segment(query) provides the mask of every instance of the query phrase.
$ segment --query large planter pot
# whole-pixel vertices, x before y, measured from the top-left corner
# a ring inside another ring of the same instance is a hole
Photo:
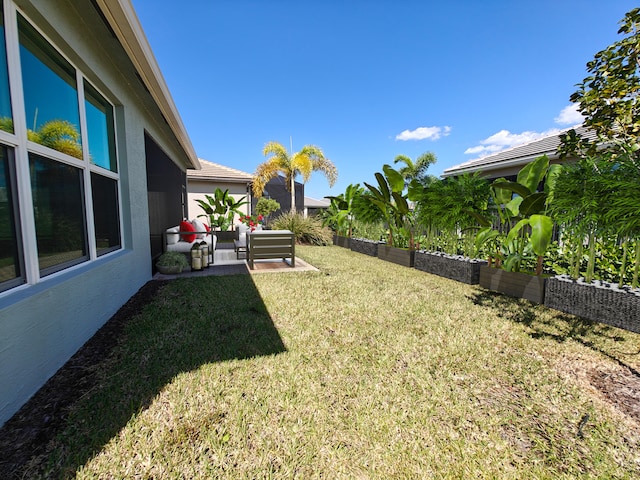
[[[519,298],[523,298],[539,304],[544,303],[546,277],[538,276],[520,272],[508,272],[504,270],[487,266],[481,266],[480,270],[479,285],[484,288],[506,294],[507,295]]]
[[[337,235],[334,235],[334,244],[341,247],[350,249],[351,245],[351,238]]]
[[[378,244],[378,258],[407,267],[414,267],[415,250],[404,249],[383,244]]]
[[[214,232],[217,238],[217,242],[220,243],[233,243],[236,233],[235,231],[216,231]]]
[[[168,266],[158,265],[156,263],[156,267],[159,273],[167,275],[174,274],[178,274],[182,272],[183,268],[181,265],[172,265]]]
[[[377,256],[378,252],[378,245],[382,242],[361,238],[351,238],[351,250],[360,253],[371,256]]]
[[[487,265],[487,261],[479,259],[473,259],[459,255],[451,255],[440,252],[432,252],[420,250],[415,253],[415,263],[414,267],[419,270],[468,284],[479,284],[480,268],[483,265]]]
[[[546,288],[545,301],[545,306],[590,320],[603,323],[634,332],[640,333],[640,289],[632,289],[628,287],[619,288],[614,284],[598,281],[587,283],[582,279],[574,280],[567,276],[563,275],[548,279]]]

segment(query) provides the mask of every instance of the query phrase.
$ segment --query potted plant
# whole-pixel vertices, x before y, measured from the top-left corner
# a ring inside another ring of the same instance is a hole
[[[156,263],[156,267],[159,272],[163,274],[177,274],[182,272],[184,268],[188,267],[189,265],[185,256],[183,253],[172,251],[166,251],[158,259]]]
[[[564,170],[557,180],[558,189],[551,207],[562,228],[562,243],[565,251],[571,252],[564,272],[548,280],[544,304],[550,308],[640,333],[640,290],[638,286],[638,273],[640,269],[640,217],[637,213],[637,200],[640,194],[640,171],[627,165],[614,163],[603,157],[592,158],[586,157]],[[609,268],[598,266],[606,262],[607,257],[611,258]]]
[[[429,183],[419,197],[416,208],[416,221],[427,235],[423,238],[425,248],[417,250],[415,256],[415,268],[426,272],[469,284],[479,283],[480,266],[486,264],[485,260],[474,258],[478,253],[474,247],[474,234],[479,228],[478,220],[474,215],[486,215],[489,199],[489,182],[476,172],[442,180],[436,179]]]
[[[361,198],[379,218],[383,219],[388,228],[387,243],[378,245],[378,258],[413,268],[415,255],[414,240],[414,224],[413,211],[410,207],[408,201],[410,193],[419,185],[419,181],[415,179],[411,181],[407,192],[405,192],[405,178],[389,165],[385,164],[383,168],[383,173],[377,172],[375,176],[378,183],[378,187],[365,183],[369,191],[362,194]]]
[[[498,179],[492,183],[492,196],[499,215],[500,225],[495,228],[491,219],[484,219],[485,228],[480,230],[476,236],[478,249],[485,242],[497,240],[496,263],[492,267],[492,256],[487,265],[480,268],[479,286],[542,304],[544,299],[546,277],[542,275],[543,259],[551,243],[553,235],[553,220],[546,213],[546,208],[553,195],[554,182],[562,166],[549,164],[548,156],[542,155],[521,169],[515,182]],[[525,265],[535,262],[535,272],[526,271]],[[544,181],[543,191],[538,191],[538,187]]]
[[[281,208],[281,204],[274,199],[264,197],[260,197],[256,204],[255,213],[263,216],[264,220],[264,227],[266,228],[271,215],[273,213]]]
[[[222,233],[227,232],[233,224],[235,214],[242,214],[239,207],[248,204],[244,197],[236,201],[234,197],[230,195],[228,189],[223,190],[218,187],[214,192],[213,196],[209,195],[205,195],[206,201],[199,199],[195,200],[205,213],[198,216],[207,218],[208,223],[212,230],[216,230]],[[224,242],[229,242],[233,240],[233,234],[231,231],[229,235],[219,235],[219,241]]]
[[[323,221],[323,225],[328,226],[335,232],[334,237],[334,244],[346,248],[351,248],[351,242],[353,227],[354,214],[352,210],[353,201],[364,192],[359,184],[349,184],[346,189],[345,192],[337,196],[329,196],[325,197],[331,202]]]

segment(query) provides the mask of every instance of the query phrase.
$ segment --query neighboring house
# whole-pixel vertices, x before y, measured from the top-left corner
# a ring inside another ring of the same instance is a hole
[[[152,256],[161,249],[161,232],[186,214],[186,169],[199,168],[198,159],[129,0],[3,0],[0,27],[0,272],[0,426],[4,423],[152,276]],[[64,134],[48,135],[45,131],[52,126]]]
[[[285,177],[279,175],[268,182],[265,188],[262,196],[268,198],[276,200],[280,205],[280,209],[270,215],[271,219],[278,216],[282,213],[289,213],[291,209],[291,194],[287,187],[287,182],[285,181]],[[301,213],[304,211],[304,184],[295,181],[295,198],[296,210]],[[252,200],[252,211],[255,211],[256,204],[258,199],[254,197]]]
[[[330,201],[325,199],[320,200],[309,197],[304,197],[304,217],[310,217],[318,215],[321,211],[326,210],[330,205]]]
[[[187,173],[187,182],[188,210],[191,218],[195,218],[205,213],[196,201],[198,199],[206,201],[205,193],[212,196],[217,187],[223,190],[228,190],[230,195],[237,201],[244,197],[248,203],[240,208],[243,213],[248,214],[251,203],[251,190],[250,188],[253,176],[248,173],[212,162],[201,159],[199,159],[202,169],[196,171],[192,170]]]
[[[521,168],[538,157],[546,154],[549,158],[551,163],[561,163],[557,150],[560,143],[560,134],[566,133],[569,129],[561,132],[489,155],[481,158],[476,159],[445,169],[443,175],[445,177],[461,175],[466,172],[470,173],[480,171],[483,176],[492,179],[503,177],[514,179]],[[596,138],[595,132],[582,127],[573,127],[578,133],[592,140]],[[574,161],[570,157],[567,161]]]

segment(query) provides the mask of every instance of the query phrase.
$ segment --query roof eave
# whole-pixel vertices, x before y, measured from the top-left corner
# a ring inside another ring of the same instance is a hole
[[[201,168],[198,158],[159,67],[130,0],[96,0],[104,15],[150,93],[187,156],[192,168],[197,170]]]
[[[455,169],[448,169],[443,172],[442,176],[446,177],[479,171],[487,172],[515,166],[525,165],[543,155],[547,155],[551,161],[558,158],[557,149],[541,152],[531,155],[525,156],[510,160],[496,161],[494,163],[467,167]]]
[[[224,177],[215,176],[189,175],[187,172],[187,178],[190,180],[201,180],[222,182],[231,183],[243,183],[248,184],[252,183],[252,179],[244,179]]]

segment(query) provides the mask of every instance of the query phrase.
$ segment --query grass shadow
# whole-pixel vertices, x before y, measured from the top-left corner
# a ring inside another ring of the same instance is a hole
[[[626,339],[617,328],[608,325],[550,309],[527,300],[519,299],[491,291],[478,289],[475,293],[466,297],[474,304],[493,309],[496,316],[528,327],[530,336],[535,339],[550,339],[562,344],[569,340],[574,341],[612,360],[629,371],[633,375],[640,378],[640,372],[635,368],[624,361],[603,345],[607,342],[623,343]],[[539,315],[540,308],[554,313],[550,315]],[[640,351],[627,353],[624,355],[639,355]]]
[[[276,354],[287,350],[249,274],[182,279],[166,282],[150,282],[119,311],[0,431],[0,472],[3,478],[67,478],[97,453],[135,416],[149,407],[158,393],[179,374],[192,371],[206,364]]]

